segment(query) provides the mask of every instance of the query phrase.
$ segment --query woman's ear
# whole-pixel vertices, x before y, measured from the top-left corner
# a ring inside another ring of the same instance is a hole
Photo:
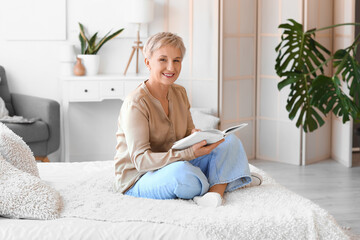
[[[147,58],[144,59],[145,64],[150,71],[150,66],[149,59]]]

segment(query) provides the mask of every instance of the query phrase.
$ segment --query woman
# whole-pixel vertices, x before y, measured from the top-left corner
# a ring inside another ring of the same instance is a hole
[[[241,143],[235,136],[229,136],[225,139],[210,145],[206,145],[206,141],[200,142],[184,150],[175,150],[171,149],[174,142],[185,137],[198,130],[194,126],[189,109],[190,105],[184,88],[174,83],[180,74],[182,61],[185,53],[185,49],[182,39],[174,33],[162,32],[149,38],[144,47],[145,63],[150,72],[149,79],[144,82],[125,99],[122,105],[118,123],[115,172],[116,176],[115,186],[116,190],[130,196],[158,199],[192,199],[199,205],[216,207],[222,204],[224,191],[232,191],[249,184],[251,180],[247,158]],[[256,185],[262,183],[260,178]]]

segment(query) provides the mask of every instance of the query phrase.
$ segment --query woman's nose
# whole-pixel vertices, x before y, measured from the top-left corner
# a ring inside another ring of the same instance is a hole
[[[174,64],[171,62],[169,62],[167,66],[167,70],[173,70],[174,68]]]

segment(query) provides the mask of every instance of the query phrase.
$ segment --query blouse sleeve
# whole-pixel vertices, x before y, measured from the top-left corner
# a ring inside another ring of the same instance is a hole
[[[191,107],[187,97],[186,93],[185,91],[185,96],[187,107],[187,129],[186,136],[190,135],[192,130],[195,128],[191,114],[190,110],[190,106]]]
[[[121,123],[125,137],[131,161],[132,161],[136,169],[140,172],[152,171],[163,167],[173,162],[181,160],[191,160],[195,158],[192,148],[188,148],[180,151],[171,149],[167,152],[151,152],[149,129],[149,122],[147,116],[140,107],[133,103],[128,103],[122,110],[122,118]]]

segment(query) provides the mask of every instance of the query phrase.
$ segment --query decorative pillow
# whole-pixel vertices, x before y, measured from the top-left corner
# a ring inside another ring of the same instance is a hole
[[[51,187],[47,185],[39,178],[31,175],[16,168],[8,162],[0,155],[0,216],[12,218],[48,219],[54,219],[58,217],[62,208],[62,201],[59,193]]]
[[[210,114],[207,114],[195,109],[190,109],[195,127],[202,130],[212,129],[216,129],[218,128],[219,120],[220,122],[219,118],[214,116]]]
[[[32,152],[26,143],[22,139],[22,138],[17,135],[12,131],[4,124],[0,122],[0,153],[4,158],[4,159],[10,163],[15,167],[23,171],[33,175],[39,177],[39,174],[36,162]]]

